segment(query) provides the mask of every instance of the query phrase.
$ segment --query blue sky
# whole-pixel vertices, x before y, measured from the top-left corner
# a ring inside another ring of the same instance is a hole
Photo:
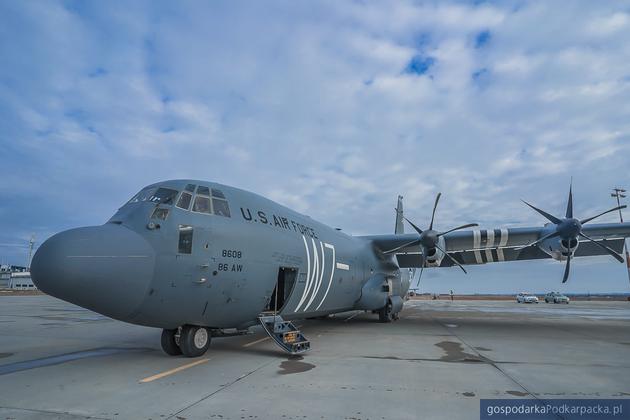
[[[0,1],[0,151],[0,260],[21,264],[27,257],[23,246],[33,232],[39,242],[62,229],[102,223],[143,185],[170,178],[198,178],[218,181],[260,193],[317,219],[356,234],[391,232],[396,195],[404,194],[406,214],[421,225],[427,223],[436,192],[444,193],[436,221],[438,228],[476,221],[484,227],[541,225],[544,221],[520,202],[523,197],[555,214],[563,214],[570,177],[574,179],[576,215],[589,215],[612,206],[609,189],[616,185],[630,186],[629,164],[630,130],[630,3],[626,2],[270,2],[144,2],[4,1]],[[469,277],[450,269],[425,272],[424,286],[430,291],[509,291],[559,289],[562,263],[536,262],[472,267]],[[605,257],[576,262],[567,291],[628,291],[630,287],[623,266]]]

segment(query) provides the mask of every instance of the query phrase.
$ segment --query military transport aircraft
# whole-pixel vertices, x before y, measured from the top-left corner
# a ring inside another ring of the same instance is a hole
[[[432,229],[440,194],[436,199],[429,228],[425,230],[408,221],[416,233],[404,234],[402,197],[398,198],[394,235],[351,236],[253,193],[216,183],[191,180],[171,180],[145,187],[127,203],[104,225],[78,228],[56,234],[41,245],[33,259],[31,270],[33,280],[39,289],[53,296],[122,321],[163,329],[161,341],[163,350],[170,355],[200,356],[208,349],[211,337],[242,334],[258,323],[286,351],[296,353],[308,350],[310,343],[292,323],[294,319],[316,317],[353,310],[373,311],[383,323],[396,320],[402,308],[412,272],[415,268],[457,266],[464,270],[463,265],[544,258],[567,260],[564,281],[568,278],[571,257],[610,254],[619,260],[624,238],[630,235],[630,223],[585,224],[615,208],[594,217],[580,220],[573,218],[571,192],[565,218],[561,219],[531,206],[551,222],[543,227],[460,230],[478,226],[470,224],[441,232]]]

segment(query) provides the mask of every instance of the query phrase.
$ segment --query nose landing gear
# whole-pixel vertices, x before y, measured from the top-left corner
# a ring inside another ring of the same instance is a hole
[[[186,325],[177,329],[171,330],[164,329],[162,333],[161,340],[162,348],[166,354],[173,356],[182,354],[187,357],[198,357],[203,355],[209,348],[211,340],[211,336],[208,328],[190,325]]]
[[[379,310],[378,311],[379,318],[379,322],[383,323],[387,323],[398,320],[399,318],[399,313],[397,312],[393,312],[393,306],[391,302],[387,302],[389,303],[383,308]]]
[[[392,296],[388,298],[387,303],[384,307],[380,309],[375,311],[379,316],[379,322],[388,323],[400,319],[399,314],[403,307],[404,302],[400,296]]]

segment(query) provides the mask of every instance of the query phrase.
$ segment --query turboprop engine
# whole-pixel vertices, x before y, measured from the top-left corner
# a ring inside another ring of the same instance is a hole
[[[572,258],[579,245],[578,237],[581,230],[581,225],[578,220],[573,219],[563,221],[564,226],[558,226],[549,224],[545,225],[550,227],[548,231],[544,231],[543,236],[554,232],[558,229],[564,231],[563,234],[552,238],[546,239],[537,245],[542,251],[551,256],[554,260],[563,261]]]
[[[424,261],[424,266],[429,267],[438,267],[446,254],[441,250],[445,249],[445,242],[442,237],[438,236],[438,232],[431,230],[426,230],[420,235],[426,235],[421,240],[422,253]]]
[[[600,247],[622,264],[624,262],[623,258],[610,248],[586,235],[582,230],[583,225],[605,214],[625,208],[625,205],[619,206],[585,219],[578,219],[573,217],[573,209],[572,186],[571,184],[565,218],[561,219],[554,216],[524,201],[524,203],[551,222],[545,225],[545,229],[540,238],[526,246],[530,246],[537,245],[541,250],[557,260],[566,261],[566,264],[562,284],[567,281],[570,271],[570,263],[575,251],[579,245],[578,238],[589,241]]]
[[[413,228],[419,234],[419,238],[403,245],[384,252],[387,254],[395,252],[406,247],[418,244],[422,250],[423,261],[418,281],[419,284],[425,267],[435,267],[440,266],[442,259],[446,257],[450,259],[454,264],[458,266],[466,273],[466,271],[462,265],[445,251],[446,247],[443,235],[451,232],[479,225],[475,223],[463,225],[443,232],[433,230],[434,220],[437,206],[442,193],[438,193],[434,205],[430,224],[428,230],[422,230],[411,221],[405,217],[404,218]]]

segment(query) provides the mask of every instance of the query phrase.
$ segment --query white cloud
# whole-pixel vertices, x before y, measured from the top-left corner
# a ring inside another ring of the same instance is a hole
[[[101,222],[141,186],[161,179],[185,177],[210,179],[253,190],[323,221],[356,233],[390,232],[396,195],[403,194],[409,216],[427,221],[437,191],[444,193],[438,216],[441,227],[476,221],[488,226],[541,223],[539,218],[519,203],[525,197],[561,210],[571,175],[583,208],[607,207],[609,198],[600,192],[616,184],[630,184],[627,155],[630,147],[629,39],[627,6],[588,2],[471,4],[455,2],[420,4],[408,1],[377,3],[323,1],[319,3],[253,3],[244,8],[235,3],[194,3],[183,5],[133,3],[122,8],[110,3],[89,3],[70,8],[64,3],[3,3],[0,7],[0,38],[12,42],[0,44],[5,63],[0,70],[0,147],[15,157],[1,168],[0,190],[13,210],[3,211],[2,231],[19,233],[41,224],[36,214],[19,214],[20,200],[41,189],[42,179],[55,191],[35,196],[39,208],[49,208],[50,229]],[[430,57],[435,61],[423,75],[404,72],[413,56]],[[475,41],[481,31],[488,31],[488,41],[479,47]]]
[[[598,36],[607,36],[615,33],[627,28],[630,24],[630,14],[626,12],[616,12],[609,15],[593,18],[586,28],[588,33]]]

